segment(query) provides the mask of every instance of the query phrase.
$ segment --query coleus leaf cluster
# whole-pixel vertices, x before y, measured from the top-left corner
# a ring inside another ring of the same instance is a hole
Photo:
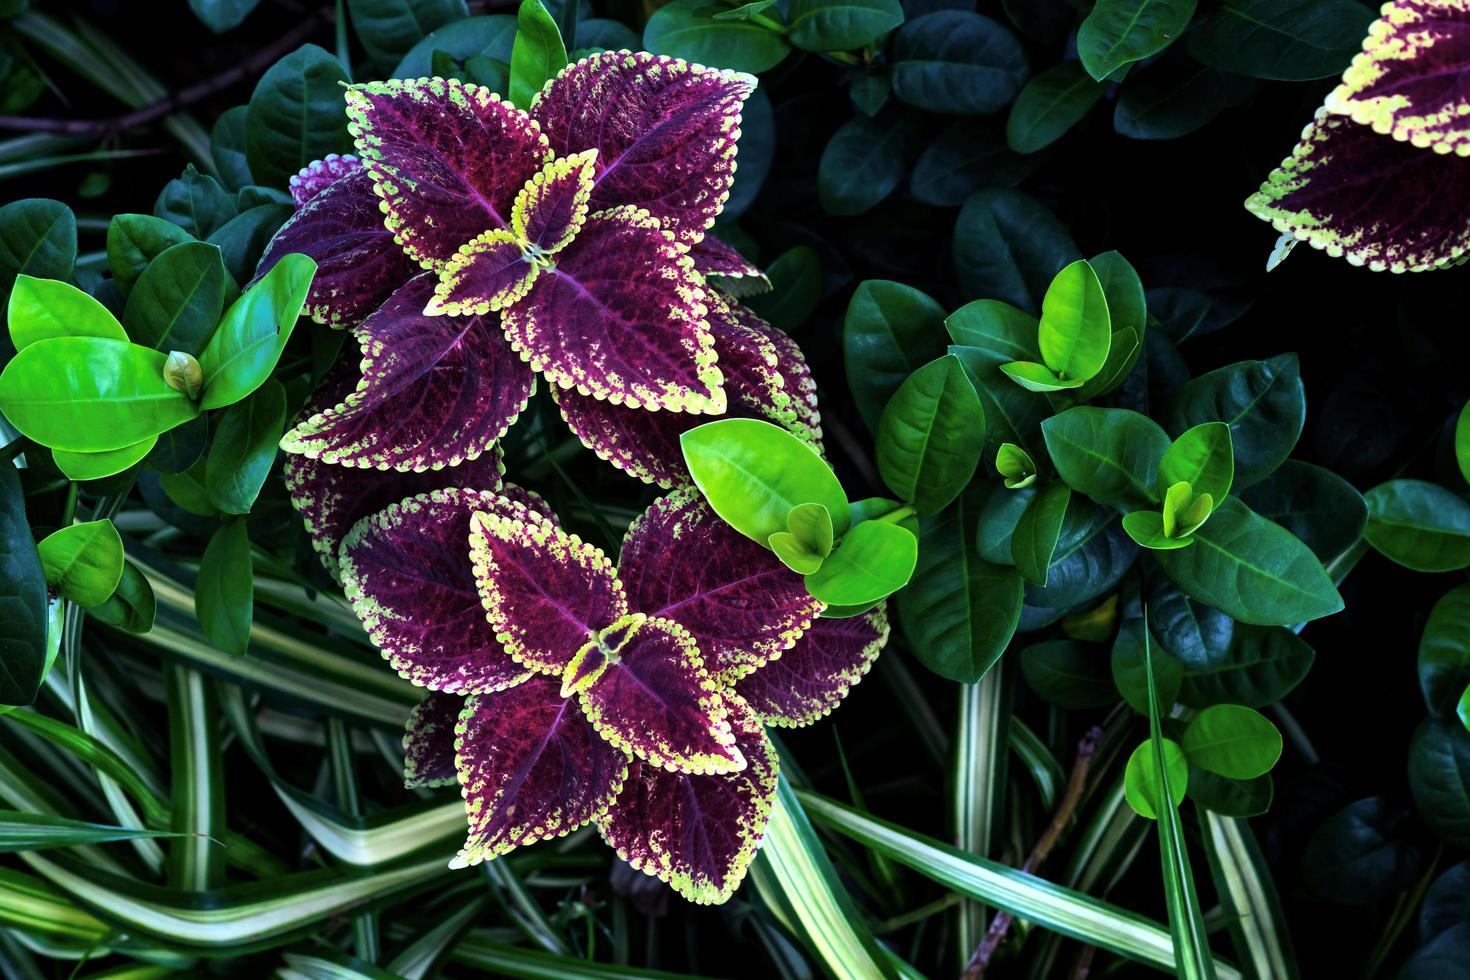
[[[319,266],[305,309],[320,324],[352,329],[363,356],[339,359],[284,437],[287,486],[319,553],[392,668],[432,693],[412,715],[404,745],[408,785],[460,784],[470,831],[455,865],[468,866],[592,822],[621,856],[695,902],[723,902],[735,889],[761,840],[776,788],[777,758],[763,727],[808,724],[829,712],[870,666],[889,633],[883,604],[844,619],[818,618],[826,607],[776,555],[723,522],[690,484],[679,440],[711,414],[773,423],[819,455],[821,434],[814,385],[799,346],[718,288],[724,282],[765,278],[732,249],[705,235],[729,192],[741,107],[755,79],[645,54],[606,52],[566,67],[522,112],[484,88],[439,78],[353,85],[346,95],[357,154],[319,160],[290,181],[297,210],[264,253],[262,276],[285,254],[305,253]],[[563,416],[581,441],[632,476],[671,489],[630,529],[618,562],[565,531],[540,497],[506,482],[497,443],[532,397],[537,373],[548,379]]]
[[[1391,0],[1370,28],[1361,50],[1309,124],[1293,152],[1246,203],[1247,208],[1283,233],[1283,241],[1300,240],[1374,271],[1425,271],[1461,263],[1470,247],[1470,80],[1470,3],[1465,0]]]

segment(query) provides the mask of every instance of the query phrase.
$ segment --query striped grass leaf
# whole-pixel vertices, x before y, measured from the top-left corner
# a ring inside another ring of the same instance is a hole
[[[802,941],[833,976],[894,977],[898,971],[876,942],[840,881],[796,794],[782,774],[763,846],[751,868],[753,885],[785,927]]]
[[[489,974],[515,977],[524,980],[692,980],[688,975],[595,962],[489,941],[471,932],[455,947],[452,956],[455,961]]]
[[[901,863],[960,894],[1007,911],[1022,919],[1127,958],[1165,970],[1174,969],[1173,943],[1167,929],[1145,917],[999,863],[964,853],[959,849],[808,791],[796,792],[811,819],[870,848],[880,850]],[[1241,980],[1241,973],[1229,964],[1217,963],[1217,976],[1225,980]]]
[[[461,903],[458,908],[425,933],[407,944],[387,965],[388,970],[406,980],[425,980],[456,946],[472,924],[482,918],[490,903],[489,896],[479,895]]]
[[[143,837],[171,837],[178,836],[168,831],[123,827],[76,820],[58,816],[13,810],[0,810],[0,853],[74,846],[128,840]]]
[[[1246,974],[1254,980],[1296,980],[1300,976],[1287,925],[1281,909],[1271,871],[1247,822],[1197,807],[1205,850],[1226,917],[1235,952]]]
[[[206,890],[220,885],[224,879],[224,853],[218,842],[225,824],[225,793],[218,710],[211,682],[199,672],[184,666],[170,666],[165,672],[170,739],[172,827],[180,836],[171,843],[168,860],[168,882],[173,887],[189,890]]]
[[[1168,779],[1160,778],[1158,828],[1166,905],[1173,944],[1176,974],[1183,980],[1214,980],[1216,972],[1196,892],[1178,810]],[[1156,773],[1167,773],[1153,664],[1147,610],[1145,606],[1143,627],[1147,684],[1150,737]]]
[[[956,842],[962,850],[984,857],[991,853],[1000,816],[1003,812],[1007,766],[1006,737],[1010,720],[1009,688],[1004,679],[1004,661],[996,663],[978,683],[959,685],[960,697],[955,743],[952,802]],[[966,962],[986,931],[985,909],[976,903],[966,902],[959,907],[956,935],[960,963]]]
[[[1009,744],[1020,760],[1034,783],[1043,809],[1048,811],[1053,810],[1066,782],[1067,776],[1060,763],[1037,734],[1020,719],[1012,718],[1009,727]]]

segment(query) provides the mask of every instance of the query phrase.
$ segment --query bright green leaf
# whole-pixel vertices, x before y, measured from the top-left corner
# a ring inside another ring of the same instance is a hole
[[[568,64],[567,52],[555,21],[540,0],[522,0],[517,14],[517,30],[511,56],[511,69],[508,95],[511,102],[518,106],[530,106],[532,100],[548,81]]]
[[[39,340],[70,336],[102,337],[117,340],[127,340],[127,335],[110,311],[90,295],[67,283],[20,274],[16,278],[10,297],[7,316],[11,340],[17,351]]]
[[[114,450],[99,452],[70,452],[63,450],[52,450],[57,467],[70,479],[76,481],[85,481],[105,478],[127,470],[145,458],[153,449],[158,441],[159,436],[152,436],[133,445]]]
[[[1141,547],[1155,551],[1178,550],[1192,545],[1194,539],[1187,536],[1175,536],[1167,533],[1162,514],[1154,511],[1140,510],[1123,515],[1122,526],[1132,540]]]
[[[912,577],[917,559],[917,538],[906,529],[886,522],[865,521],[848,531],[818,571],[805,578],[808,591],[815,597],[834,606],[856,605],[881,599],[904,587]]]
[[[84,607],[96,606],[107,600],[116,589],[122,574],[124,557],[121,537],[109,519],[71,525],[55,531],[40,542],[38,548],[48,586],[62,597]]]
[[[1166,806],[1152,741],[1145,741],[1135,748],[1128,760],[1125,771],[1125,794],[1130,807],[1141,816],[1155,821]],[[1163,771],[1168,781],[1169,794],[1175,806],[1184,799],[1188,788],[1188,763],[1183,749],[1173,740],[1162,739],[1162,751],[1164,762]]]
[[[1102,505],[1125,509],[1148,508],[1157,503],[1155,480],[1159,462],[1169,447],[1169,439],[1156,423],[1139,413],[1123,409],[1076,407],[1048,419],[1042,426],[1049,454],[1062,480]]]
[[[223,407],[238,402],[262,385],[275,367],[294,328],[316,270],[316,263],[304,255],[294,253],[282,257],[265,276],[239,297],[226,313],[198,359],[204,372],[204,392],[198,407],[205,410]]]
[[[977,394],[957,357],[947,355],[919,369],[903,383],[884,411],[879,423],[876,452],[878,470],[885,483],[897,496],[912,503],[919,515],[935,514],[961,493],[973,476],[985,444],[985,417]]]
[[[1157,487],[1161,494],[1177,483],[1188,483],[1195,494],[1208,494],[1216,501],[1221,501],[1227,496],[1232,486],[1234,474],[1234,463],[1230,427],[1222,422],[1207,422],[1195,426],[1185,431],[1174,440],[1160,461]]]
[[[1205,709],[1191,720],[1182,737],[1182,744],[1190,764],[1231,779],[1251,779],[1269,772],[1279,758],[1282,750],[1282,735],[1271,722],[1253,708],[1222,703]]]

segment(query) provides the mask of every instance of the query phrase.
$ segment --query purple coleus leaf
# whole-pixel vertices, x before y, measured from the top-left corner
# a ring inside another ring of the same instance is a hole
[[[612,623],[584,648],[564,679],[562,691],[574,686],[586,715],[602,738],[653,765],[676,772],[709,774],[740,771],[747,762],[737,747],[727,718],[726,703],[716,682],[709,676],[692,635],[677,623],[636,613]]]
[[[710,509],[697,489],[675,491],[655,502],[630,528],[622,547],[618,573],[633,607],[649,615],[675,620],[693,635],[708,670],[722,682],[732,681],[790,649],[813,623],[823,605],[809,594],[800,575],[787,568],[767,549],[731,528]]]
[[[415,472],[381,472],[326,463],[302,455],[286,454],[283,470],[290,501],[301,516],[316,551],[333,579],[338,578],[338,555],[341,542],[355,522],[407,497],[449,487],[466,487],[485,490],[510,490],[501,486],[504,467],[495,448],[457,466]],[[341,357],[303,409],[296,424],[341,403],[358,384],[359,375],[354,359]]]
[[[451,866],[466,867],[503,854],[524,843],[563,835],[605,814],[624,783],[630,760],[625,752],[600,738],[583,716],[575,701],[562,697],[557,680],[536,677],[507,690],[470,696],[457,722],[457,771],[469,818],[468,839]]]
[[[288,430],[281,444],[285,451],[352,467],[419,471],[452,466],[478,457],[500,438],[524,408],[534,388],[534,375],[507,345],[497,324],[479,315],[450,318],[424,315],[436,281],[432,273],[422,273],[399,288],[354,330],[362,349],[361,381],[340,402],[311,414]]]
[[[545,138],[530,118],[485,88],[450,79],[434,78],[367,83],[347,89],[349,126],[365,168],[385,206],[388,227],[407,253],[426,268],[437,270],[454,257],[461,247],[488,229],[508,228],[515,195],[552,158]]]
[[[697,271],[714,285],[737,298],[769,292],[773,285],[760,268],[748,260],[735,249],[718,238],[708,234],[690,247],[690,254]]]
[[[1432,153],[1384,136],[1343,116],[1320,110],[1293,153],[1246,203],[1248,209],[1278,229],[1333,255],[1378,271],[1424,271],[1464,260],[1470,243],[1470,159],[1454,154]]]
[[[400,676],[432,690],[454,693],[484,693],[512,687],[530,677],[532,672],[509,655],[485,619],[467,546],[472,519],[488,514],[517,518],[536,516],[523,505],[489,491],[445,489],[405,499],[357,523],[341,546],[340,565],[345,592],[369,636]]]
[[[289,179],[289,191],[298,210],[333,182],[361,168],[360,160],[350,154],[341,155],[333,153],[320,160],[313,161]]]
[[[285,223],[268,244],[256,273],[257,281],[286,254],[302,253],[316,261],[317,269],[303,310],[315,321],[333,327],[354,325],[374,310],[419,269],[394,242],[393,234],[385,225],[379,199],[373,189],[373,180],[366,170],[355,169],[314,195]]]
[[[502,322],[510,342],[531,365],[558,386],[632,408],[718,414],[725,409],[725,396],[707,315],[705,286],[684,249],[650,215],[629,206],[591,214],[573,240],[542,267],[525,297],[502,311]]]
[[[1470,155],[1470,4],[1457,0],[1395,0],[1382,6],[1381,17],[1370,26],[1361,54],[1356,55],[1337,88],[1328,96],[1324,107],[1331,113],[1345,115],[1379,133],[1421,148],[1432,147],[1436,152]]]
[[[692,775],[672,773],[636,760],[631,765],[621,794],[596,821],[604,840],[634,867],[662,880],[691,902],[716,905],[728,899],[740,883],[763,838],[777,788],[779,759],[756,715],[737,697],[726,697],[736,746],[748,765],[738,773],[719,775]]]
[[[811,377],[797,345],[780,346],[769,331],[776,331],[743,308],[713,292],[707,294],[708,317],[726,397],[725,417],[759,418],[781,425],[817,447],[821,438],[816,415],[807,399],[815,394],[804,387]],[[579,439],[602,458],[634,477],[669,489],[691,483],[678,440],[681,434],[707,420],[683,413],[637,411],[572,390],[553,390],[562,415]]]
[[[809,725],[832,711],[869,670],[889,636],[889,625],[882,605],[866,615],[836,619],[818,618],[792,648],[735,682],[735,690],[767,724],[788,727]]]
[[[454,784],[457,780],[455,738],[455,726],[465,703],[464,696],[431,691],[411,713],[406,726],[403,745],[405,755],[404,782],[407,788],[430,787]]]
[[[705,68],[675,59],[641,52],[615,51],[592,55],[564,68],[537,96],[530,108],[557,157],[587,150],[598,150],[597,174],[590,204],[594,211],[628,204],[647,210],[685,246],[698,242],[722,209],[730,190],[743,103],[755,89],[756,79],[743,73]]]

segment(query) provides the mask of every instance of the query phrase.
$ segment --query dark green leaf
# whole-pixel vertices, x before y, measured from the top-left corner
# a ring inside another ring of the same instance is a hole
[[[1229,656],[1235,623],[1228,616],[1185,595],[1172,581],[1161,575],[1150,577],[1147,594],[1152,632],[1159,645],[1191,669],[1206,670],[1223,662]]]
[[[1200,28],[1190,33],[1189,52],[1201,62],[1232,73],[1274,80],[1301,81],[1340,75],[1359,51],[1376,10],[1354,0],[1227,0]]]
[[[37,546],[48,587],[61,597],[84,607],[96,606],[107,600],[118,586],[124,564],[123,543],[111,520],[97,520],[63,527],[47,536]]]
[[[865,47],[903,22],[904,13],[898,0],[792,0],[786,10],[788,26],[787,38],[797,48],[820,52],[853,50]]]
[[[170,221],[149,215],[137,214],[118,214],[109,223],[107,235],[107,252],[110,269],[124,296],[128,295],[134,284],[149,264],[166,250],[174,245],[195,240],[191,234]]]
[[[394,78],[416,78],[434,74],[433,63],[434,52],[439,52],[456,61],[463,62],[478,54],[509,65],[517,24],[516,16],[509,14],[498,14],[488,16],[473,16],[456,21],[428,33],[413,46],[390,74]]]
[[[946,355],[916,371],[900,387],[883,412],[878,429],[876,453],[878,470],[885,483],[901,499],[911,502],[920,515],[935,514],[958,496],[973,476],[985,444],[985,417],[977,394],[957,357]]]
[[[211,131],[210,143],[211,157],[226,187],[231,190],[238,190],[253,183],[245,151],[245,130],[248,106],[240,105],[227,110],[216,119]]]
[[[208,242],[219,248],[226,269],[236,282],[244,283],[250,280],[270,239],[292,213],[291,205],[274,202],[269,202],[252,207],[232,218],[208,236]]]
[[[67,280],[71,278],[77,255],[77,230],[75,217],[70,209],[59,201],[42,198],[30,198],[12,202],[0,208],[0,306],[8,302],[9,293],[17,275],[23,273],[39,278]]]
[[[132,562],[124,561],[122,573],[116,589],[106,601],[89,609],[89,614],[100,621],[131,633],[143,634],[151,631],[156,615],[156,599],[152,588],[147,578]]]
[[[182,234],[150,229],[151,237],[172,244],[192,238],[204,239],[238,213],[233,196],[211,177],[200,173],[190,163],[181,176],[169,182],[155,201],[154,216],[171,223],[182,230]],[[143,238],[137,245],[147,248],[155,243]],[[283,187],[287,181],[284,175],[279,181]],[[160,247],[149,258],[161,251]],[[291,171],[292,176],[299,167]]]
[[[1042,427],[1050,457],[1063,481],[1100,504],[1123,509],[1146,508],[1158,503],[1154,483],[1159,463],[1169,446],[1169,438],[1150,418],[1129,410],[1086,407],[1076,407],[1048,419]]]
[[[1312,552],[1285,529],[1255,514],[1236,498],[1227,498],[1204,525],[1194,533],[1195,545],[1180,550],[1156,553],[1155,558],[1168,575],[1188,594],[1238,620],[1259,625],[1286,625],[1310,621],[1339,611],[1343,605],[1335,587]]]
[[[249,397],[227,408],[220,416],[207,458],[206,481],[209,498],[220,512],[228,514],[244,514],[250,511],[273,465],[286,418],[286,391],[278,382],[268,382]]]
[[[1012,540],[1012,557],[1017,570],[1027,580],[1039,586],[1046,586],[1049,568],[1056,548],[1072,492],[1065,483],[1055,482],[1049,484],[1033,497],[1017,524]]]
[[[1098,0],[1079,29],[1077,39],[1078,54],[1083,64],[1094,79],[1102,81],[1121,67],[1156,54],[1181,36],[1194,14],[1196,0]]]
[[[1114,641],[1110,656],[1110,668],[1113,682],[1119,694],[1138,713],[1148,715],[1148,691],[1147,660],[1144,642],[1144,625],[1140,618],[1124,620]],[[1182,664],[1155,645],[1148,652],[1152,658],[1155,690],[1161,712],[1167,713],[1179,695],[1184,674]]]
[[[219,34],[230,30],[239,25],[258,5],[259,0],[189,0],[190,7],[194,13],[212,32]]]
[[[1118,515],[1111,510],[1097,507],[1081,494],[1072,494],[1058,544],[1053,554],[1046,587],[1026,586],[1027,605],[1069,610],[1094,600],[1113,588],[1132,564],[1137,554],[1137,549],[1122,528]]]
[[[1470,683],[1470,584],[1461,584],[1447,593],[1436,602],[1430,614],[1420,641],[1418,653],[1418,671],[1421,690],[1430,712],[1442,716],[1453,714],[1464,690]]]
[[[468,16],[468,9],[465,0],[347,0],[351,26],[370,56],[379,61],[391,64],[404,56],[425,34]]]
[[[1118,696],[1112,683],[1109,659],[1099,650],[1071,640],[1058,640],[1033,645],[1021,651],[1021,669],[1028,686],[1042,699],[1059,707],[1071,710],[1084,710],[1113,704]]]
[[[1137,140],[1162,140],[1175,139],[1197,131],[1216,117],[1232,100],[1232,87],[1239,85],[1239,81],[1216,69],[1201,65],[1192,59],[1167,56],[1158,63],[1149,65],[1124,84],[1114,112],[1114,128],[1120,135]]]
[[[1452,846],[1460,848],[1470,847],[1470,733],[1457,719],[1428,718],[1424,721],[1416,732],[1410,746],[1408,765],[1409,784],[1420,815],[1435,833]]]
[[[1391,560],[1417,571],[1428,572],[1452,571],[1470,566],[1470,503],[1458,495],[1435,484],[1420,480],[1398,479],[1374,487],[1365,495],[1368,511],[1368,522],[1364,533],[1368,543]]]
[[[1414,881],[1425,859],[1422,850],[1409,836],[1413,831],[1411,814],[1380,797],[1370,797],[1351,804],[1330,817],[1313,831],[1302,852],[1302,881],[1317,898],[1336,904],[1362,904],[1393,895]]]
[[[1301,539],[1325,565],[1342,555],[1360,541],[1368,519],[1368,509],[1362,495],[1347,481],[1326,469],[1296,460],[1287,460],[1269,479],[1250,488],[1240,494],[1242,500],[1260,515],[1281,525]]]
[[[342,83],[350,79],[335,57],[317,45],[307,44],[276,62],[262,77],[251,96],[246,123],[246,151],[252,177],[262,185],[283,187],[302,168],[330,153],[346,151],[351,145],[347,132]],[[209,228],[192,232],[206,238],[222,221]]]
[[[1230,426],[1235,465],[1235,487],[1239,492],[1270,475],[1289,456],[1301,433],[1305,417],[1304,395],[1297,357],[1289,353],[1264,361],[1242,362],[1207,373],[1185,384],[1168,403],[1163,414],[1164,427],[1174,436],[1202,422],[1223,421]]]
[[[897,188],[917,150],[916,141],[922,128],[919,119],[912,113],[896,109],[875,118],[855,116],[842,125],[825,147],[819,164],[818,187],[822,206],[827,213],[839,216],[851,216],[861,214],[875,207]]]
[[[197,618],[207,640],[217,648],[228,653],[243,655],[248,645],[254,610],[254,583],[250,545],[245,519],[238,519],[222,526],[215,532],[202,556],[194,599]]]
[[[983,187],[1010,187],[1020,182],[1040,159],[1018,155],[1009,149],[1003,137],[993,133],[974,119],[964,119],[951,124],[920,154],[910,177],[910,190],[914,198],[923,203],[939,207],[955,207],[960,205],[975,191]]]
[[[1041,426],[1050,409],[1045,398],[1018,385],[1001,370],[1010,359],[986,349],[954,345],[948,348],[949,353],[959,359],[980,400],[986,424],[986,456],[999,451],[1001,443],[1010,442],[1020,446],[1035,457],[1042,453],[1043,445]]]
[[[19,472],[8,462],[0,466],[0,705],[24,705],[33,701],[43,676],[47,649],[47,611],[48,597],[45,573],[26,518],[25,503]]]
[[[1023,46],[1009,29],[987,17],[965,10],[941,10],[907,21],[889,42],[890,72],[894,93],[903,102],[929,112],[978,115],[995,112],[1011,104],[1029,75],[1029,64]]]
[[[168,248],[147,265],[130,292],[123,323],[134,342],[167,353],[177,350],[196,356],[203,350],[219,321],[223,306],[226,273],[218,247],[201,242],[185,242]]]
[[[1198,806],[1224,816],[1243,818],[1258,816],[1268,811],[1274,795],[1274,785],[1270,773],[1246,780],[1230,779],[1191,765],[1188,788],[1189,797]]]
[[[942,355],[945,349],[944,311],[933,298],[913,287],[886,280],[867,280],[858,285],[848,306],[844,323],[843,344],[846,373],[856,407],[870,430],[876,430],[882,411],[904,380],[923,365]]]
[[[749,297],[745,302],[759,316],[785,331],[791,332],[802,326],[812,314],[822,296],[822,263],[818,252],[811,246],[801,245],[789,249],[766,267],[767,277],[773,286],[769,292]]]
[[[1034,153],[1054,143],[1075,126],[1102,97],[1105,87],[1092,79],[1078,62],[1063,62],[1033,77],[1021,92],[1012,106],[1007,123],[1007,142],[1012,150],[1025,154]]]
[[[1280,701],[1306,677],[1314,660],[1314,650],[1288,629],[1254,627],[1244,624],[1235,624],[1229,653],[1220,663],[1207,669],[1185,668],[1179,699],[1188,706],[1198,708],[1227,703],[1263,708]]]
[[[655,10],[644,30],[643,45],[650,52],[678,57],[710,66],[757,73],[773,68],[788,56],[790,46],[781,34],[752,20],[717,20],[714,15],[730,8],[708,0],[675,0]]]
[[[1041,204],[1028,195],[1016,190],[981,190],[967,199],[956,221],[953,244],[954,260],[962,292],[969,298],[998,299],[1030,312],[1039,311],[1042,297],[1058,270],[1081,256],[1065,227]]]

